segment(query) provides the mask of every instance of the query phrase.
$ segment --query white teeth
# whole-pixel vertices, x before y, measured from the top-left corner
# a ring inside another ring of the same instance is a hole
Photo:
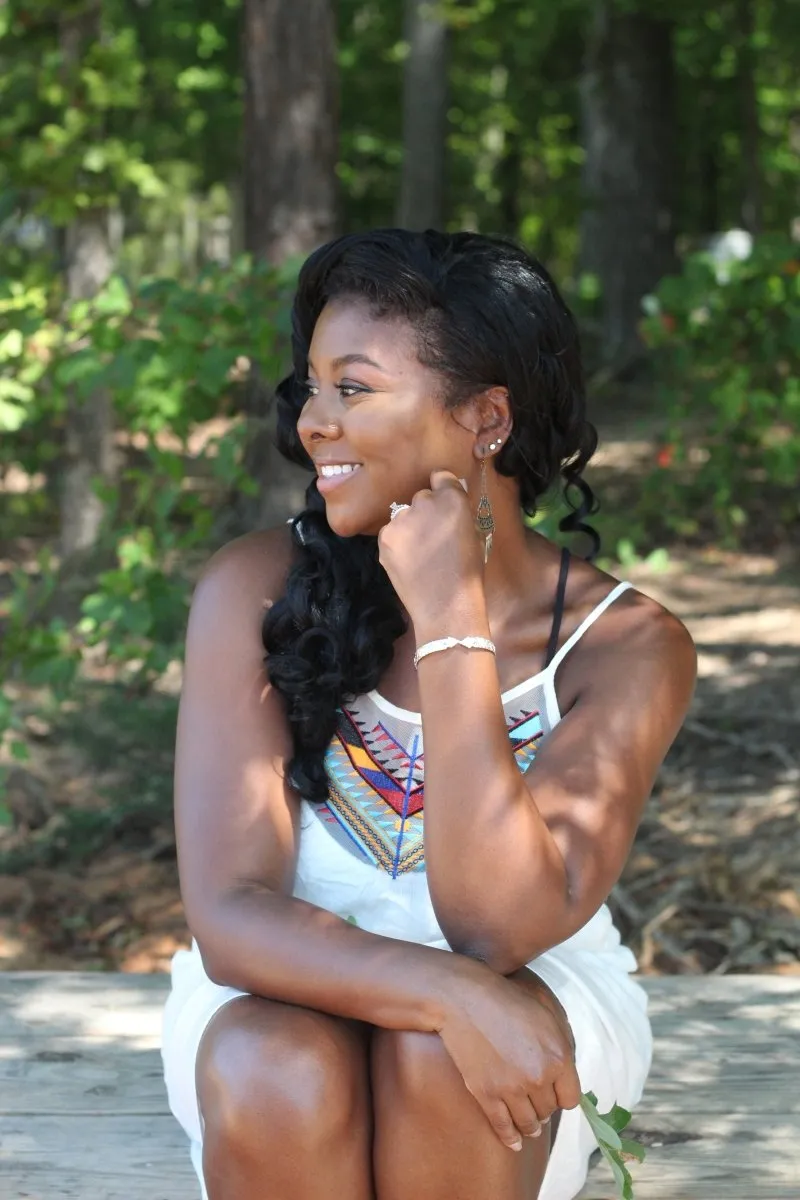
[[[321,467],[321,475],[324,477],[330,477],[343,474],[351,473],[358,469],[360,464],[339,464],[331,466],[325,466]]]

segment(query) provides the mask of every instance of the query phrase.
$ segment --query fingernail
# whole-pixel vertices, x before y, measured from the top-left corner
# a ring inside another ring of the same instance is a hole
[[[468,491],[468,487],[467,480],[464,478],[460,478],[459,481],[462,485],[465,491]]]
[[[518,1152],[522,1150],[522,1140],[512,1143],[510,1148],[514,1151]]]

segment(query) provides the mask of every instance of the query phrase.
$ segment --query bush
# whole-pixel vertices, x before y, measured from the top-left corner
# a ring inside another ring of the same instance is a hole
[[[113,397],[119,428],[135,439],[137,453],[114,486],[95,484],[105,503],[106,518],[92,576],[80,579],[80,593],[66,620],[53,602],[62,587],[61,568],[46,546],[39,551],[36,571],[13,573],[11,593],[0,599],[0,744],[15,758],[25,758],[25,727],[15,699],[15,683],[45,689],[57,705],[70,696],[87,652],[114,666],[128,687],[147,690],[181,653],[191,588],[185,565],[209,547],[213,517],[206,494],[198,493],[184,474],[190,458],[193,472],[218,481],[218,491],[257,491],[243,464],[247,430],[241,400],[253,367],[274,378],[286,357],[289,303],[297,264],[280,271],[242,259],[229,267],[211,267],[189,285],[162,278],[131,287],[116,275],[92,301],[79,302],[66,313],[56,289],[0,281],[0,470],[15,461],[31,474],[57,461],[68,394],[79,400],[105,388]],[[190,456],[188,439],[199,424],[224,413],[230,418],[227,430]]]
[[[705,253],[689,257],[680,276],[665,278],[647,304],[642,334],[654,351],[660,404],[669,417],[669,434],[658,456],[659,470],[647,484],[645,503],[652,516],[657,513],[674,533],[693,536],[707,523],[730,544],[738,542],[757,524],[762,534],[764,517],[780,529],[796,522],[799,514],[797,483],[800,476],[800,376],[797,369],[800,344],[800,247],[784,238],[767,236],[756,241],[749,258],[721,266]]]

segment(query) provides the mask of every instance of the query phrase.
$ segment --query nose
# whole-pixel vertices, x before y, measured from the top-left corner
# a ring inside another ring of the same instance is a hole
[[[320,390],[317,394],[309,397],[297,419],[297,429],[299,437],[304,444],[324,438],[332,439],[341,435],[341,428],[337,423],[330,419],[332,415],[329,403],[323,398]]]

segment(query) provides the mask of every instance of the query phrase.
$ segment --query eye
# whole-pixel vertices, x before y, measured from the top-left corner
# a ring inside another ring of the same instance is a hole
[[[357,395],[365,395],[372,394],[373,389],[361,384],[351,381],[344,380],[335,386],[337,390],[343,398],[351,398]]]

